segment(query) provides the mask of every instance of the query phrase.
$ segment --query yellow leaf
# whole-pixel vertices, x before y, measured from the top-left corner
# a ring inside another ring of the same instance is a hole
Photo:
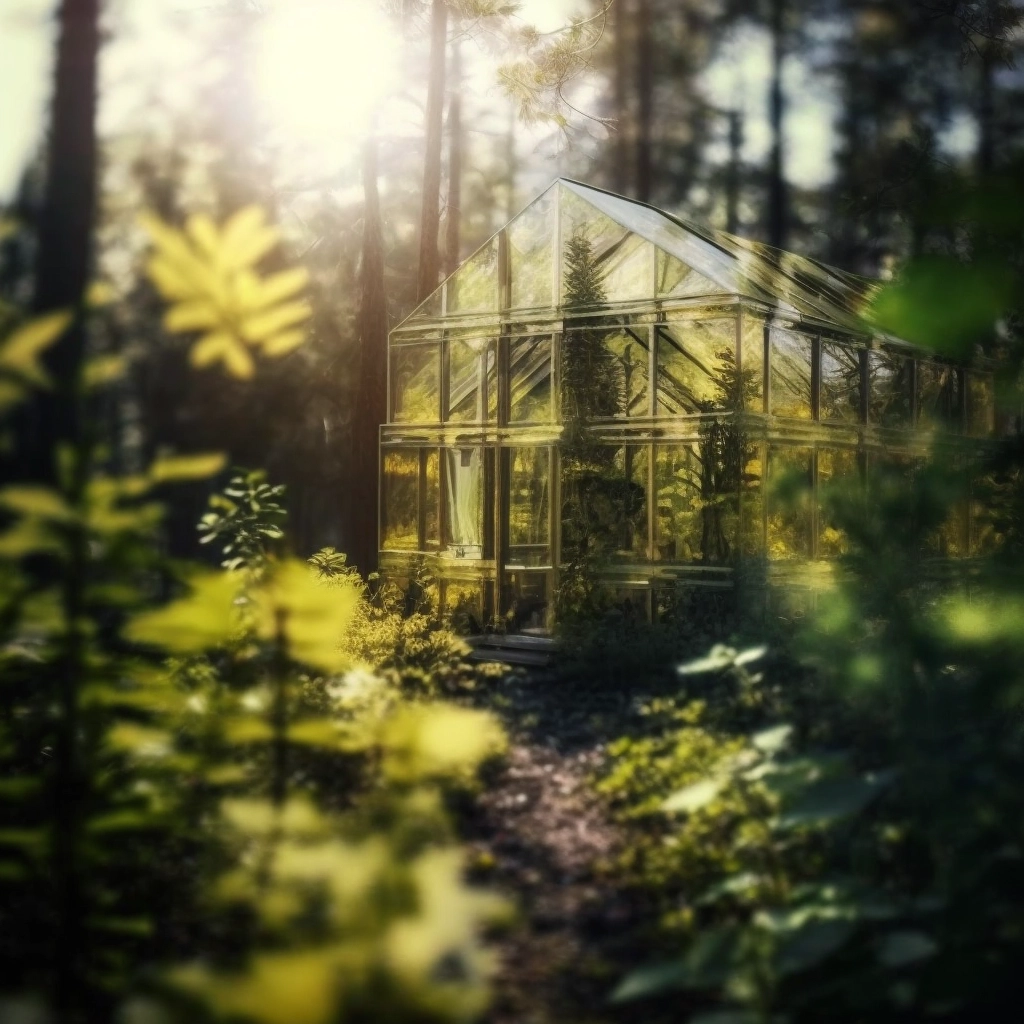
[[[258,283],[258,288],[254,294],[254,299],[245,305],[255,310],[268,307],[290,298],[302,290],[308,285],[309,277],[308,271],[301,266],[274,274]]]
[[[129,624],[125,631],[126,637],[133,641],[161,647],[171,652],[181,654],[196,653],[221,644],[231,636],[237,626],[234,605],[238,589],[238,581],[228,573],[210,573],[201,574],[192,581],[192,594],[162,608],[138,615]]]
[[[208,215],[200,213],[191,215],[186,222],[186,232],[197,245],[210,257],[215,257],[219,250],[221,244],[216,225]]]
[[[217,331],[206,334],[192,347],[190,354],[190,361],[193,366],[203,368],[225,357],[226,352],[232,347],[238,344],[232,336],[226,331]]]
[[[48,385],[48,377],[38,361],[39,356],[67,330],[73,320],[69,312],[56,312],[36,318],[18,328],[0,344],[0,368],[16,374],[38,386],[43,387]]]
[[[220,255],[224,267],[228,269],[238,269],[255,266],[279,241],[279,232],[274,228],[267,225],[264,211],[259,206],[249,206],[239,211],[230,218],[223,230]]]
[[[284,303],[265,312],[249,318],[242,324],[242,333],[249,341],[259,342],[287,328],[310,318],[312,311],[307,301],[301,300]]]
[[[507,744],[499,723],[487,712],[448,705],[438,704],[423,708],[409,708],[401,711],[386,725],[383,737],[385,752],[384,770],[387,775],[397,781],[412,782],[425,777],[436,776],[469,779],[484,760],[502,752]]]
[[[88,389],[95,389],[122,378],[127,368],[127,361],[123,356],[115,355],[94,356],[85,363],[83,375],[84,386]]]
[[[275,335],[265,341],[262,347],[262,352],[269,357],[279,357],[285,355],[301,346],[306,341],[306,333],[302,330],[292,330]]]
[[[331,587],[319,582],[308,566],[302,561],[291,559],[275,566],[268,580],[255,595],[260,636],[272,640],[277,634],[278,614],[283,618],[289,653],[296,659],[328,672],[338,671],[346,667],[351,659],[340,649],[342,640],[357,607],[359,595],[352,587]]]
[[[115,294],[113,287],[109,283],[98,280],[91,283],[88,287],[86,292],[85,303],[87,307],[94,309],[108,305],[113,301]]]
[[[177,986],[202,998],[219,1017],[252,1021],[258,1024],[330,1024],[338,1019],[341,974],[339,954],[329,946],[315,949],[261,954],[253,957],[246,973],[215,973],[201,964],[173,971],[170,978]]]
[[[219,310],[206,299],[197,299],[173,305],[166,313],[163,319],[163,324],[166,330],[172,333],[185,333],[190,331],[219,327],[222,323],[223,319]]]
[[[201,292],[180,268],[164,257],[156,256],[147,263],[146,272],[150,280],[165,299],[170,300],[192,300]]]
[[[288,740],[293,743],[309,746],[336,749],[342,741],[342,735],[337,723],[329,719],[313,719],[288,725],[287,734]]]
[[[236,744],[261,743],[268,742],[273,739],[273,731],[267,722],[257,718],[246,717],[227,719],[223,725],[225,737],[229,743]]]
[[[282,836],[315,837],[325,835],[330,825],[308,797],[294,796],[287,800],[283,807],[278,808],[268,801],[245,799],[227,799],[222,802],[221,813],[228,824],[239,832],[254,836],[266,836],[278,831]]]
[[[168,732],[139,725],[135,723],[122,722],[115,725],[109,730],[106,737],[108,745],[115,749],[132,755],[140,759],[153,760],[165,757],[172,750],[172,737]]]
[[[156,483],[165,483],[173,481],[205,479],[219,473],[226,465],[226,456],[221,453],[204,453],[191,455],[158,457],[150,466],[149,476]]]
[[[255,364],[251,356],[241,344],[233,341],[224,351],[224,362],[229,374],[241,379],[251,379],[255,371]]]
[[[0,505],[22,515],[62,522],[71,522],[75,517],[75,511],[67,505],[59,493],[48,488],[32,485],[13,485],[0,490]]]

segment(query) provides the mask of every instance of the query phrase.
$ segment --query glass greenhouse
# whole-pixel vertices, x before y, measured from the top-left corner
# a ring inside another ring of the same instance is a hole
[[[465,262],[389,336],[389,420],[381,429],[380,566],[386,577],[403,580],[424,569],[439,583],[441,605],[474,627],[498,617],[514,630],[544,630],[553,622],[553,596],[580,550],[600,551],[600,582],[622,607],[655,619],[682,600],[748,579],[798,602],[825,583],[845,540],[816,500],[824,482],[861,473],[872,459],[912,463],[940,437],[987,436],[994,427],[991,376],[944,362],[872,328],[864,313],[877,284],[809,259],[691,224],[656,209],[571,180],[559,179]],[[941,532],[936,557],[965,557],[983,543],[966,508]],[[772,497],[781,478],[803,480],[800,501]]]

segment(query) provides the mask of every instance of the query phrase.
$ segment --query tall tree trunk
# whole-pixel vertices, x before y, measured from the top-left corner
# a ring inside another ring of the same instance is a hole
[[[779,248],[785,248],[788,231],[788,201],[785,177],[783,128],[784,110],[783,76],[785,53],[785,0],[772,0],[771,21],[772,49],[772,69],[769,116],[772,140],[769,167],[767,222],[769,244]]]
[[[360,383],[354,430],[355,450],[353,482],[349,520],[353,529],[347,543],[352,560],[365,576],[376,570],[378,546],[379,427],[385,421],[387,406],[387,311],[385,287],[383,234],[378,185],[378,169],[377,138],[371,133],[365,145],[362,173],[365,200],[361,270],[361,303],[359,317],[360,357]]]
[[[995,163],[995,96],[994,77],[995,63],[991,44],[982,44],[980,58],[980,75],[978,117],[979,133],[977,157],[977,170],[980,175],[987,176],[993,171]]]
[[[636,198],[644,202],[650,201],[652,193],[653,167],[652,146],[653,96],[654,79],[653,68],[653,44],[651,32],[651,0],[638,0],[637,21],[636,73],[638,109],[636,151]]]
[[[510,103],[508,125],[506,130],[505,145],[506,185],[506,221],[511,221],[518,212],[517,201],[517,181],[518,165],[516,128],[517,130],[517,120],[515,108]]]
[[[463,137],[461,118],[461,58],[459,46],[456,42],[452,56],[452,86],[447,123],[449,140],[448,185],[445,242],[445,275],[452,274],[459,264],[460,254],[460,245]]]
[[[741,168],[743,133],[742,112],[738,109],[727,111],[729,156],[726,185],[726,230],[731,233],[737,233],[739,226],[739,208],[741,185]]]
[[[431,9],[430,62],[425,129],[425,148],[422,203],[421,211],[417,300],[422,301],[437,287],[439,258],[438,245],[440,194],[442,169],[443,107],[445,85],[448,9],[446,0],[433,0]]]
[[[92,239],[96,208],[97,152],[95,132],[99,38],[99,0],[62,0],[59,16],[59,32],[46,162],[46,184],[39,224],[35,282],[34,309],[38,313],[77,307],[81,302],[91,277]],[[75,438],[80,428],[76,403],[69,398],[85,355],[85,327],[78,321],[47,353],[46,363],[58,387],[42,396],[31,415],[38,416],[23,447],[31,457],[31,473],[44,478],[53,475],[51,457],[57,443]]]
[[[613,90],[613,114],[616,124],[616,129],[612,157],[612,191],[625,195],[629,187],[629,136],[627,35],[626,30],[627,15],[626,0],[616,0],[612,8],[613,16],[613,45],[614,67]]]

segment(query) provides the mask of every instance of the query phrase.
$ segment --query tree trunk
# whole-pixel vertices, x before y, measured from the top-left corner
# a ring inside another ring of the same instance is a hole
[[[34,309],[37,314],[79,307],[89,282],[92,262],[92,238],[96,207],[96,148],[95,128],[99,34],[99,0],[63,0],[60,10],[54,85],[46,161],[46,185],[39,222],[35,283]],[[80,320],[47,352],[46,363],[57,385],[53,391],[43,395],[30,414],[38,418],[21,448],[30,456],[29,472],[34,476],[48,478],[54,473],[51,457],[57,443],[77,437],[80,426],[76,402],[69,400],[85,356],[85,330]]]
[[[649,203],[652,193],[653,166],[652,147],[653,93],[654,82],[653,67],[653,44],[651,32],[651,0],[638,0],[637,23],[636,73],[638,109],[636,151],[636,199]]]
[[[463,135],[461,121],[461,60],[459,47],[456,43],[452,57],[452,92],[450,100],[447,124],[449,139],[448,184],[445,243],[445,259],[444,272],[446,276],[454,272],[460,262],[460,249],[462,162]]]
[[[517,205],[517,176],[518,168],[516,131],[517,123],[515,108],[510,103],[509,110],[509,117],[505,140],[506,188],[506,221],[511,221],[519,211]]]
[[[425,149],[420,234],[417,301],[422,301],[437,287],[439,257],[438,248],[439,214],[442,162],[443,108],[445,85],[448,10],[446,0],[433,0],[431,12],[430,62],[425,130]]]
[[[726,184],[726,231],[736,234],[739,227],[739,209],[741,186],[741,169],[743,134],[742,112],[738,109],[728,111],[728,131],[729,159]]]
[[[614,68],[613,89],[613,114],[616,124],[616,132],[612,156],[612,191],[625,195],[629,186],[629,143],[628,130],[629,122],[627,77],[628,73],[626,24],[627,19],[626,0],[617,0],[612,9],[614,18],[613,25]]]
[[[366,577],[377,568],[378,530],[379,427],[386,420],[387,402],[387,311],[385,285],[383,235],[378,186],[377,138],[371,134],[365,145],[362,174],[365,199],[361,277],[361,303],[359,317],[360,354],[360,383],[354,430],[355,453],[349,521],[352,525],[347,545],[351,559]]]
[[[783,128],[784,109],[783,76],[785,52],[784,28],[785,24],[785,0],[773,0],[771,13],[772,55],[772,71],[769,114],[772,140],[769,167],[767,223],[768,222],[768,243],[778,248],[785,248],[788,231],[788,201],[784,167],[784,151]]]
[[[979,134],[977,157],[977,171],[982,176],[988,176],[993,171],[995,163],[995,98],[994,79],[995,61],[993,57],[991,44],[982,44],[980,59],[980,76],[978,118]]]

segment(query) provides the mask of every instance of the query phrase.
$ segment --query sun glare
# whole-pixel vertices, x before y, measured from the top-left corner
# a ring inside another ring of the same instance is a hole
[[[272,8],[261,29],[257,50],[257,81],[263,109],[275,133],[285,145],[299,146],[310,154],[333,161],[343,158],[368,130],[378,106],[397,81],[399,40],[396,31],[370,0],[283,0]]]

